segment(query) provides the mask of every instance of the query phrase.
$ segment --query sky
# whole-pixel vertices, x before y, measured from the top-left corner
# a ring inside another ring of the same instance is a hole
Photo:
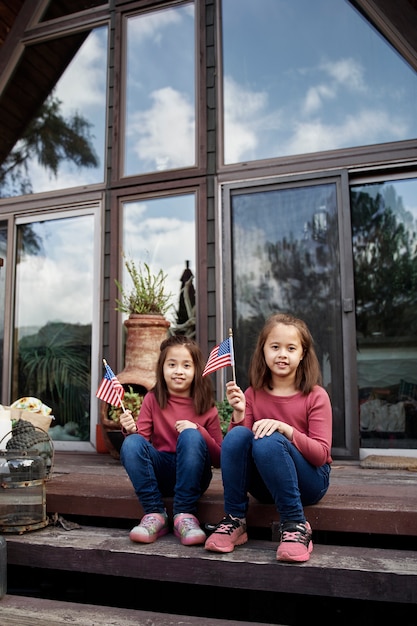
[[[254,4],[251,0],[223,0],[223,55],[225,126],[225,162],[229,163],[407,139],[417,136],[417,78],[415,73],[346,0],[261,0]]]

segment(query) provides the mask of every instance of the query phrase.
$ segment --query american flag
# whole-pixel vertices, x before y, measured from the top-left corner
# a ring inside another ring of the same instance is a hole
[[[118,407],[122,405],[122,403],[125,391],[122,385],[106,362],[105,364],[105,375],[96,393],[96,397],[105,402],[113,406]]]
[[[202,375],[205,376],[221,368],[228,366],[234,366],[234,360],[233,345],[232,338],[230,337],[212,349]]]

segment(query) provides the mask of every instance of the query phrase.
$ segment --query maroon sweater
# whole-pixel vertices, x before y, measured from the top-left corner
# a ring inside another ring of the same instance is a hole
[[[332,410],[329,396],[325,389],[320,386],[315,386],[311,394],[305,395],[299,392],[291,396],[274,396],[263,390],[254,391],[250,386],[245,392],[246,402],[245,418],[243,424],[251,430],[255,421],[266,419],[275,419],[286,423],[294,428],[293,443],[301,453],[312,465],[319,467],[326,463],[331,463],[332,459],[330,454],[332,441]]]
[[[145,396],[138,415],[137,423],[138,433],[145,437],[157,450],[175,453],[178,434],[174,424],[179,420],[189,420],[197,425],[207,444],[213,467],[220,467],[220,454],[221,444],[223,439],[218,412],[215,406],[201,416],[196,414],[192,398],[170,395],[165,409],[160,408],[152,391],[149,391]]]

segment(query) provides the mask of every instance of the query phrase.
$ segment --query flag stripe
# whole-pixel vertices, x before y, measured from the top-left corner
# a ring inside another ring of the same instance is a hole
[[[122,385],[113,372],[107,364],[105,366],[106,371],[103,379],[96,393],[96,397],[109,404],[116,407],[120,407],[122,403],[125,391]]]
[[[202,375],[205,376],[221,368],[228,366],[233,366],[234,364],[233,348],[231,339],[225,339],[222,343],[218,345],[213,348],[210,354]]]

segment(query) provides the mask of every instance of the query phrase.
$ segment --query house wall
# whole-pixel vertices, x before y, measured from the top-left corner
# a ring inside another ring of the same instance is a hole
[[[400,167],[403,175],[415,176],[417,169],[417,140],[365,146],[300,155],[224,165],[221,156],[223,144],[220,117],[220,92],[219,3],[215,0],[196,0],[200,31],[198,104],[200,118],[198,142],[198,164],[188,170],[165,171],[124,178],[119,176],[121,143],[120,130],[121,108],[120,77],[123,66],[121,39],[121,23],[125,12],[169,6],[170,2],[116,0],[108,5],[104,3],[79,14],[68,13],[54,23],[40,23],[32,22],[42,3],[33,3],[33,9],[29,11],[29,3],[25,3],[0,51],[0,118],[8,121],[8,150],[19,135],[34,107],[41,99],[29,77],[19,74],[19,60],[25,45],[56,38],[61,28],[71,31],[102,23],[109,23],[108,101],[106,129],[106,174],[104,183],[76,190],[60,190],[37,198],[17,197],[0,201],[0,215],[6,218],[33,211],[54,201],[73,201],[81,196],[87,200],[102,198],[103,208],[101,245],[102,255],[102,277],[100,307],[99,351],[119,370],[123,361],[120,317],[112,306],[117,293],[114,281],[121,273],[120,246],[120,206],[125,199],[139,195],[156,195],[194,189],[198,195],[198,230],[197,234],[198,268],[197,338],[205,354],[221,339],[225,329],[225,300],[229,297],[225,283],[231,284],[230,268],[224,266],[222,251],[229,244],[223,240],[222,212],[224,203],[221,194],[225,186],[263,180],[285,180],[343,173],[352,181],[364,175],[389,175]],[[417,57],[414,26],[417,14],[415,3],[399,0],[393,13],[391,3],[387,1],[370,2],[362,0],[351,3],[384,34],[412,68],[417,69]],[[6,338],[3,359],[3,402],[10,402],[9,353],[13,328],[12,311],[5,320]],[[31,106],[19,106],[16,96],[17,84],[26,84],[26,89],[34,94]],[[7,299],[13,301],[12,269],[9,269],[6,291]],[[223,390],[221,376],[215,378],[219,396]],[[99,368],[93,376],[92,385],[100,379]],[[346,415],[351,427],[355,417]],[[57,78],[50,75],[50,86]],[[10,115],[12,108],[17,115]],[[14,262],[11,255],[9,264]]]

